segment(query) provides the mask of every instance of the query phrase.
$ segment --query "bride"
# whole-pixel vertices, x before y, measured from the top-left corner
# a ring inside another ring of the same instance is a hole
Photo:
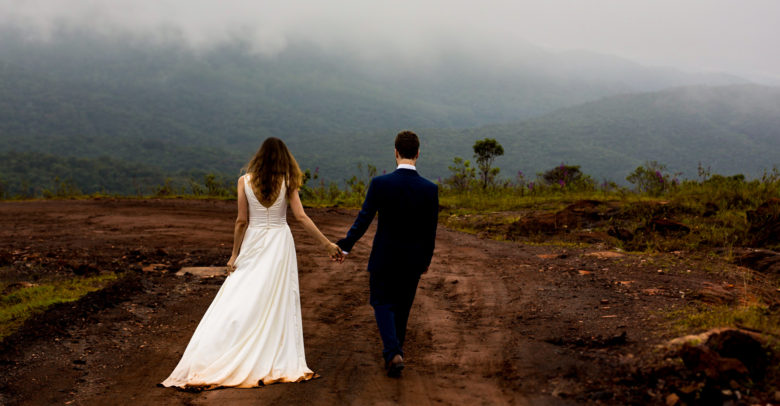
[[[233,253],[227,265],[228,276],[197,327],[179,363],[162,385],[196,389],[211,389],[219,387],[249,388],[277,382],[297,382],[311,379],[316,375],[307,367],[304,351],[295,246],[291,232],[286,222],[286,210],[289,202],[295,218],[301,222],[304,228],[322,244],[323,250],[336,259],[341,255],[341,250],[324,236],[305,213],[298,192],[302,176],[297,163],[283,142],[277,138],[267,138],[248,165],[247,173],[239,179],[237,187],[238,215],[235,226]]]

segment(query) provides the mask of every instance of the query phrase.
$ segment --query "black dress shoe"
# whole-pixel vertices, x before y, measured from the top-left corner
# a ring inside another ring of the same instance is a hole
[[[387,375],[390,377],[400,377],[401,372],[404,368],[403,358],[399,355],[397,353],[387,365]]]

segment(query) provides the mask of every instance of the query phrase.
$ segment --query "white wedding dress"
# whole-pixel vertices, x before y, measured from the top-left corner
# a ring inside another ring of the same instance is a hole
[[[316,375],[307,367],[304,351],[298,283],[297,264],[294,241],[286,219],[287,200],[284,182],[277,198],[271,207],[266,208],[258,201],[248,180],[250,175],[244,175],[244,182],[249,211],[249,222],[236,263],[236,269],[225,281],[197,327],[180,361],[172,373],[162,384],[166,386],[211,388],[222,387],[249,388],[277,382],[296,382],[311,379]]]

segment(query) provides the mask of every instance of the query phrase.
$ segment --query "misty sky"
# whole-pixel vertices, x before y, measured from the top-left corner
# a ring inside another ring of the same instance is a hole
[[[408,1],[334,0],[324,1],[272,0],[0,0],[0,25],[22,29],[32,39],[45,40],[64,28],[91,31],[103,35],[128,34],[139,38],[167,42],[180,41],[195,49],[206,49],[239,39],[249,42],[256,53],[273,54],[296,42],[309,40],[327,49],[340,49],[368,58],[390,55],[409,59],[430,57],[442,52],[461,51],[486,53],[505,58],[522,54],[529,44],[555,51],[584,50],[620,56],[645,64],[671,66],[693,71],[722,71],[755,77],[767,76],[780,81],[780,55],[777,44],[780,33],[780,0],[570,0],[521,1],[517,0],[426,0]]]

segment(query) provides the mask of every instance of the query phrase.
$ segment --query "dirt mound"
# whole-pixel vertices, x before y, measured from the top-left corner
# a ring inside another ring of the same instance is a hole
[[[772,247],[780,245],[780,198],[772,198],[754,210],[746,212],[747,220],[749,225],[748,236],[750,246],[757,247]]]
[[[619,204],[592,200],[580,200],[555,213],[538,213],[521,219],[510,225],[507,231],[507,238],[514,239],[519,236],[546,235],[551,235],[568,232],[573,230],[603,226],[607,220],[619,214]]]
[[[639,237],[637,243],[654,236],[669,237],[681,237],[691,232],[690,227],[672,218],[673,214],[679,212],[679,208],[664,202],[642,202],[625,205],[619,202],[606,202],[590,200],[580,200],[556,212],[541,212],[532,214],[518,220],[507,227],[505,237],[511,240],[530,236],[570,234],[578,241],[589,243],[610,242],[617,240],[629,242]],[[622,223],[634,221],[639,218],[641,222],[632,232]],[[592,231],[592,229],[601,229],[606,231]]]

